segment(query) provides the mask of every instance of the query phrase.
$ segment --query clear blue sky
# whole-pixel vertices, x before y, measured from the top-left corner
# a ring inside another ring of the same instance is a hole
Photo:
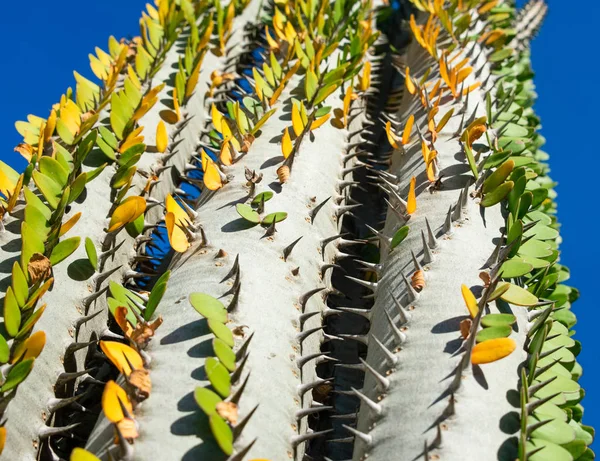
[[[594,197],[599,193],[594,172],[597,153],[598,115],[594,112],[598,106],[598,93],[595,73],[597,50],[590,45],[596,41],[600,3],[595,0],[549,0],[550,14],[533,47],[533,62],[539,99],[536,107],[543,120],[543,133],[548,142],[544,149],[551,154],[552,177],[559,183],[559,217],[562,224],[562,262],[570,267],[572,275],[570,283],[581,290],[581,297],[574,307],[579,319],[576,338],[583,342],[583,352],[578,358],[585,370],[582,382],[589,395],[584,401],[586,409],[585,423],[600,427],[600,387],[593,385],[600,375],[596,362],[600,352],[600,302],[594,298],[595,289],[600,287],[595,275],[599,271],[600,250],[592,235],[598,222]],[[0,18],[0,39],[5,45],[3,70],[0,76],[3,92],[0,114],[0,159],[19,165],[11,149],[21,140],[13,127],[14,122],[31,113],[46,117],[51,106],[68,86],[73,84],[72,70],[91,76],[87,56],[97,45],[105,48],[109,34],[119,37],[137,34],[139,14],[146,2],[141,0],[62,0],[51,2],[44,0],[5,0]],[[583,65],[589,59],[590,70]]]

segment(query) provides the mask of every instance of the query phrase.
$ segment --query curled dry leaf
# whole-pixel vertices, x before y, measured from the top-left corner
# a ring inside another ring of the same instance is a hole
[[[123,438],[131,444],[135,439],[139,437],[136,421],[130,418],[125,418],[115,424]],[[118,444],[118,439],[116,436],[115,440],[115,444]]]
[[[470,318],[466,318],[460,322],[460,329],[461,335],[463,339],[467,339],[469,336],[472,325],[472,321]]]
[[[277,175],[280,183],[283,184],[287,182],[289,178],[290,174],[290,170],[288,166],[287,165],[283,165],[277,169]]]
[[[32,146],[26,143],[19,143],[14,149],[14,151],[20,154],[29,162],[31,161],[33,154],[33,150]]]
[[[491,280],[490,274],[487,272],[483,271],[479,273],[479,277],[484,283],[484,285],[486,288],[490,286]]]
[[[418,292],[420,292],[424,289],[426,285],[425,278],[425,274],[423,270],[416,270],[411,279],[411,284],[414,289]]]
[[[33,286],[40,281],[44,281],[51,276],[52,269],[52,265],[49,259],[44,255],[40,253],[34,253],[31,258],[28,264],[27,268],[30,280]]]
[[[161,325],[163,321],[162,316],[159,316],[155,321],[151,323],[143,322],[139,322],[131,334],[130,339],[137,344],[140,349],[145,349],[147,346],[150,340],[154,335],[157,328]]]
[[[148,370],[144,369],[135,369],[129,376],[127,380],[129,385],[133,388],[133,393],[135,397],[135,402],[140,402],[148,398],[150,394],[152,389],[152,385],[150,377]]]
[[[221,401],[216,406],[216,410],[218,414],[232,425],[236,425],[238,420],[238,407],[234,402]]]

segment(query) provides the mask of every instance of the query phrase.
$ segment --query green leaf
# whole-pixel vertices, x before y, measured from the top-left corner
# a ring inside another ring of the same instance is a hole
[[[317,90],[318,86],[318,79],[316,75],[313,70],[309,69],[306,73],[305,80],[305,85],[306,99],[310,102],[313,98]]]
[[[408,226],[402,226],[394,235],[391,242],[391,249],[393,249],[397,247],[407,236],[410,230]]]
[[[522,256],[528,256],[536,258],[544,258],[552,255],[552,251],[550,243],[538,240],[532,239],[526,242],[520,246],[518,253]]]
[[[31,258],[34,253],[44,253],[44,242],[40,238],[36,231],[26,222],[21,223],[21,237],[22,241],[21,260],[21,266],[25,274],[25,271]]]
[[[513,55],[513,48],[504,48],[495,52],[488,58],[489,62],[496,63],[504,60]]]
[[[4,326],[6,331],[11,337],[15,337],[18,333],[21,321],[21,312],[18,304],[11,287],[8,287],[4,299],[4,307],[3,311],[4,315]]]
[[[36,170],[34,170],[32,174],[33,179],[37,187],[43,195],[46,200],[50,206],[54,209],[58,207],[62,194],[63,188],[55,181],[50,177],[47,176]]]
[[[247,204],[241,204],[239,202],[236,206],[236,210],[239,215],[244,219],[249,222],[257,225],[260,221],[260,217],[258,213],[254,210],[253,210],[251,206]]]
[[[3,335],[0,334],[0,364],[4,364],[8,362],[10,357],[10,348],[6,340]]]
[[[331,108],[331,106],[324,106],[316,110],[315,114],[315,118],[319,118],[324,116],[328,114],[330,112]]]
[[[506,279],[511,278],[515,278],[520,277],[529,273],[533,270],[533,266],[522,260],[516,259],[511,259],[504,262],[501,267],[499,274],[501,277]]]
[[[101,125],[98,129],[102,139],[108,146],[114,150],[117,150],[119,146],[119,142],[112,132],[106,127]],[[97,142],[98,142],[100,138],[98,138]]]
[[[105,163],[100,166],[88,172],[86,172],[86,179],[87,183],[91,182],[94,179],[103,172],[103,171],[107,165],[107,163]]]
[[[482,190],[484,195],[492,191],[501,185],[508,177],[514,169],[514,162],[511,158],[501,165],[484,181]]]
[[[251,134],[256,134],[259,130],[274,113],[276,112],[277,108],[273,108],[265,113],[257,122],[253,127],[251,131]]]
[[[75,141],[75,137],[70,131],[66,124],[59,117],[56,122],[56,130],[62,140],[68,145],[72,145]]]
[[[532,306],[538,303],[538,298],[534,295],[525,289],[513,284],[506,282],[502,282],[497,284],[497,289],[504,287],[507,283],[508,289],[499,297],[503,300],[511,304],[519,306]]]
[[[81,238],[78,236],[63,240],[56,245],[52,251],[50,258],[49,259],[53,267],[71,255],[78,247],[80,243]]]
[[[163,297],[167,287],[170,276],[170,271],[166,271],[157,281],[152,289],[147,303],[144,312],[144,318],[147,322],[151,319],[155,311]]]
[[[270,225],[274,222],[280,222],[286,219],[287,217],[287,213],[285,212],[276,212],[268,215],[264,217],[261,224],[266,226]]]
[[[534,454],[528,457],[528,461],[573,461],[571,454],[565,449],[559,445],[550,442],[542,439],[533,438],[527,441],[526,448],[527,452],[533,452],[541,447],[543,448]]]
[[[220,416],[216,415],[212,415],[209,419],[212,434],[215,438],[217,443],[224,454],[228,456],[233,453],[233,434],[231,429],[224,420]]]
[[[495,205],[499,203],[506,198],[512,189],[514,185],[513,181],[507,181],[489,193],[484,196],[480,203],[482,207],[490,207]]]
[[[262,201],[266,202],[270,200],[273,196],[273,192],[269,191],[265,191],[260,193],[255,196],[251,203],[254,206],[259,206],[261,202]]]
[[[102,139],[104,138],[98,138],[97,140],[98,148],[99,146],[101,152],[110,160],[114,162],[118,161],[117,160],[116,154],[114,150]]]
[[[142,233],[145,225],[145,215],[146,214],[142,213],[132,222],[127,223],[125,226],[126,231],[133,239]]]
[[[571,442],[575,439],[575,433],[572,427],[571,427],[565,422],[558,420],[554,420],[550,422],[532,432],[530,437],[542,439],[561,445]],[[529,425],[540,421],[536,416],[530,416],[528,420]],[[531,423],[529,423],[529,419],[531,417]],[[541,421],[545,420],[543,417]]]
[[[212,357],[208,357],[205,362],[205,368],[206,374],[211,384],[218,394],[225,398],[229,396],[231,388],[231,379],[228,371],[218,360]]]
[[[33,367],[34,363],[34,359],[28,359],[18,363],[13,367],[9,371],[6,380],[0,389],[0,392],[7,392],[13,389],[26,379]]]
[[[40,318],[45,311],[46,305],[44,305],[41,307],[27,318],[27,319],[20,328],[19,332],[15,335],[15,339],[20,339],[27,335]]]
[[[497,326],[493,327],[485,328],[479,331],[476,336],[476,342],[478,343],[493,339],[509,337],[513,329],[509,326]]]
[[[194,392],[194,399],[198,405],[207,416],[217,415],[216,408],[217,404],[223,401],[221,397],[210,389],[198,387]]]
[[[541,223],[538,223],[533,227],[525,232],[524,237],[532,237],[538,240],[555,240],[559,234],[557,230],[550,227],[546,226]]]
[[[225,342],[224,343],[230,347],[234,347],[234,340],[232,331],[224,324],[214,319],[208,319],[208,325],[211,332],[218,338]]]
[[[98,260],[97,251],[95,246],[92,240],[88,237],[86,237],[85,242],[85,247],[86,253],[91,264],[95,271],[98,267]]]
[[[82,172],[82,173],[78,175],[76,179],[71,183],[69,196],[68,203],[72,203],[73,201],[77,200],[85,188],[88,181],[86,172]]]
[[[222,340],[218,338],[214,338],[212,343],[215,354],[221,363],[231,372],[235,371],[236,365],[236,355],[230,347]]]
[[[313,105],[316,106],[322,102],[338,88],[341,83],[341,80],[336,80],[336,81],[321,87],[318,91]]]
[[[214,320],[223,324],[228,321],[228,314],[223,304],[215,298],[209,295],[202,293],[191,293],[188,300],[197,312],[208,320]]]
[[[16,260],[13,265],[12,272],[12,279],[11,279],[13,291],[18,304],[21,307],[25,305],[27,301],[29,294],[29,289],[27,281],[27,278],[21,268],[21,267]]]
[[[511,314],[489,314],[482,317],[481,321],[481,325],[485,327],[490,327],[509,326],[513,325],[516,321],[516,317]]]
[[[463,146],[464,146],[465,154],[471,170],[476,180],[477,178],[478,180],[479,175],[476,162],[475,161],[472,150],[468,143],[464,143]]]
[[[63,166],[59,162],[53,158],[48,156],[43,156],[39,161],[39,170],[43,175],[53,179],[55,181],[61,186],[65,186],[67,183],[69,175],[69,171],[65,170]]]

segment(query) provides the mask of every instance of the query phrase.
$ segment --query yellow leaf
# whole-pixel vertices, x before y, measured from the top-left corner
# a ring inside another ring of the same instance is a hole
[[[157,126],[156,133],[156,147],[159,153],[164,153],[168,146],[168,135],[166,126],[164,122],[160,120]]]
[[[298,104],[292,104],[292,125],[294,132],[296,136],[300,136],[300,135],[304,129],[304,124],[303,124],[299,108],[298,109]]]
[[[213,103],[211,107],[211,112],[212,122],[214,127],[217,132],[222,133],[222,127],[223,115],[219,112],[214,103]]]
[[[478,8],[478,12],[481,16],[482,15],[488,12],[492,9],[498,4],[498,0],[492,0],[486,4],[483,5]]]
[[[228,166],[233,164],[233,160],[234,156],[230,140],[224,140],[221,146],[220,153],[219,159],[220,158],[222,164]]]
[[[125,199],[114,211],[111,217],[108,232],[112,232],[119,229],[127,224],[132,222],[145,212],[146,208],[146,201],[143,197],[137,196],[133,196]]]
[[[96,456],[84,449],[79,447],[76,447],[72,452],[71,454],[70,461],[100,461],[100,459],[96,457]]]
[[[59,236],[63,236],[65,234],[77,223],[80,218],[83,212],[79,212],[74,215],[66,222],[62,224],[60,229]]]
[[[175,87],[173,90],[173,103],[174,111],[177,117],[177,121],[178,123],[181,119],[181,114],[180,107],[178,99],[177,90]]]
[[[30,358],[36,359],[40,355],[44,348],[46,341],[46,335],[44,331],[37,331],[31,335],[28,339],[18,344],[13,353],[11,363],[15,363],[21,359],[26,360]]]
[[[167,230],[170,245],[176,252],[183,253],[187,250],[190,246],[187,236],[185,232],[176,222],[176,218],[173,212],[168,212],[165,216],[165,223]]]
[[[70,461],[100,461],[100,459],[96,457],[96,456],[84,449],[79,447],[76,447],[72,452],[71,454]]]
[[[457,77],[457,83],[459,84],[461,83],[472,73],[473,69],[472,67],[466,67],[458,72]]]
[[[227,119],[224,116],[221,120],[221,132],[223,136],[224,140],[229,140],[237,152],[241,149],[240,143],[234,135],[229,124]]]
[[[114,341],[100,341],[100,347],[104,353],[120,372],[126,376],[129,376],[133,369],[143,369],[143,359],[137,351],[128,345]]]
[[[166,211],[174,214],[177,223],[187,224],[185,225],[191,224],[190,218],[188,214],[179,204],[172,196],[171,194],[168,194],[165,201],[165,205]]]
[[[283,156],[287,159],[290,155],[292,153],[293,147],[290,135],[288,129],[288,127],[286,127],[282,138],[282,152]]]
[[[416,88],[412,79],[410,76],[410,69],[407,65],[406,69],[405,82],[407,91],[413,96],[416,92]]]
[[[436,132],[440,133],[446,125],[452,116],[454,112],[454,108],[451,108],[442,118],[438,124],[436,128]]]
[[[119,148],[119,153],[123,153],[127,150],[133,146],[144,142],[144,138],[141,134],[144,128],[140,126],[130,133],[122,144]]]
[[[75,136],[79,133],[79,131],[81,124],[81,113],[79,108],[73,101],[69,99],[60,110],[60,118],[67,128],[72,135]]]
[[[464,283],[461,287],[461,292],[467,308],[472,318],[474,318],[479,314],[479,309],[477,301],[474,295],[471,291]]]
[[[401,142],[402,142],[403,145],[407,145],[410,141],[410,136],[414,123],[415,118],[412,114],[407,121],[405,125],[405,126]]]
[[[111,380],[106,383],[102,397],[102,409],[107,419],[113,423],[117,423],[124,419],[126,416],[123,411],[122,406],[126,408],[130,415],[133,413],[133,407],[124,389],[123,389],[114,381]]]
[[[490,363],[497,361],[511,354],[516,348],[516,342],[511,338],[497,338],[484,341],[474,346],[471,353],[471,363],[476,365]]]
[[[435,159],[437,156],[437,152],[438,151],[434,150],[430,152],[426,166],[426,171],[428,180],[431,182],[435,182],[437,178],[436,179],[435,170]]]
[[[352,87],[349,84],[346,90],[343,102],[343,115],[344,127],[348,127],[348,117],[350,106],[352,100],[355,99]]]
[[[481,86],[481,82],[477,82],[464,89],[462,95],[465,96],[468,94]]]
[[[269,25],[265,26],[265,37],[270,48],[271,49],[279,49],[279,45],[276,40],[272,38],[269,32],[269,27],[267,26]]]
[[[6,428],[7,427],[3,426],[1,427],[0,428],[0,455],[1,455],[4,449],[6,443],[7,433]],[[84,461],[86,460],[82,460],[80,461]]]
[[[389,144],[395,149],[398,149],[400,146],[399,142],[399,138],[393,133],[391,126],[391,122],[389,120],[386,124],[386,132]]]
[[[52,110],[46,124],[46,126],[44,130],[44,142],[46,143],[50,141],[50,139],[54,132],[56,126],[57,116],[57,112],[54,108]]]
[[[331,117],[329,116],[332,114],[327,114],[319,118],[312,122],[310,130],[312,131],[318,128],[328,121],[327,120]]]
[[[416,184],[416,177],[412,177],[412,178],[410,182],[409,192],[407,202],[406,210],[408,214],[411,214],[415,212],[417,208],[416,197],[416,190],[415,192]]]
[[[368,90],[370,86],[371,80],[371,65],[370,61],[366,61],[365,65],[364,66],[363,73],[360,79],[360,90],[364,92]]]
[[[210,190],[217,190],[223,186],[223,180],[221,176],[221,172],[215,162],[207,156],[208,159],[206,163],[206,167],[204,169],[204,176],[203,178],[205,186]]]

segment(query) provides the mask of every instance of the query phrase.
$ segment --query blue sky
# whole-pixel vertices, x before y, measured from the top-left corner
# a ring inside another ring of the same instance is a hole
[[[597,24],[592,22],[600,16],[600,2],[589,0],[574,1],[550,0],[550,13],[538,38],[534,41],[532,54],[539,100],[535,106],[543,121],[542,132],[547,139],[545,149],[551,156],[552,177],[558,182],[559,219],[562,223],[562,263],[570,267],[572,276],[570,283],[581,291],[581,297],[574,309],[579,319],[576,338],[583,342],[583,352],[578,358],[584,369],[582,384],[589,394],[584,401],[587,424],[600,427],[600,390],[594,384],[600,375],[596,362],[600,351],[600,335],[594,325],[600,325],[600,308],[594,297],[600,252],[600,245],[593,243],[592,231],[598,222],[594,210],[597,190],[592,161],[596,154],[596,144],[592,138],[598,129],[598,115],[592,111],[598,107],[596,77],[593,68],[597,53],[590,45],[596,41]],[[62,0],[55,2],[44,0],[13,1],[3,1],[3,13],[0,17],[0,40],[6,45],[3,70],[0,77],[3,90],[0,115],[0,159],[21,167],[12,149],[21,140],[13,127],[16,120],[24,119],[29,112],[46,117],[50,107],[74,80],[71,72],[75,69],[87,76],[91,76],[87,56],[97,45],[106,48],[108,35],[119,37],[138,33],[138,19],[145,2],[141,0]],[[590,70],[583,69],[583,63],[590,59]]]

